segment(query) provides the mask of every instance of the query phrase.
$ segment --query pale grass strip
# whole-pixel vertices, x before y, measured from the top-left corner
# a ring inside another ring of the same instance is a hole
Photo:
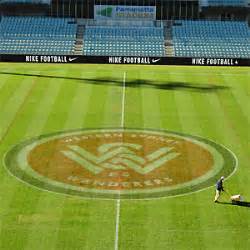
[[[13,94],[9,99],[7,103],[1,108],[0,117],[0,140],[2,140],[4,135],[9,128],[13,121],[16,117],[16,115],[18,112],[23,103],[26,102],[27,92],[29,92],[32,87],[31,88],[32,83],[31,82],[27,80],[22,80],[18,85],[16,89],[14,89]]]

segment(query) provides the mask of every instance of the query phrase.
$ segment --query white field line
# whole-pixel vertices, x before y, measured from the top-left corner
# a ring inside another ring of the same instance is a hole
[[[120,214],[120,199],[117,199],[116,206],[116,221],[115,236],[115,240],[114,249],[117,250],[118,250],[119,240],[119,230]]]
[[[119,232],[120,214],[120,208],[121,204],[120,197],[119,198],[117,199],[116,206],[116,222],[115,233],[115,237],[114,250],[118,250],[119,249],[118,244],[119,246]],[[126,72],[124,72],[123,77],[122,97],[121,120],[121,125],[120,123],[121,128],[124,128],[125,120],[125,107],[126,89]],[[120,196],[120,193],[119,195]]]

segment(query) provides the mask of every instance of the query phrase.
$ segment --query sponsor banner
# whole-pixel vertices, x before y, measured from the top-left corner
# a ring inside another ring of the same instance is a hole
[[[155,20],[156,18],[156,7],[154,6],[125,6],[105,5],[95,5],[94,8],[94,15],[95,19],[102,19],[106,20],[115,19],[124,19],[129,20],[133,19],[148,20]]]
[[[2,54],[0,57],[0,62],[5,62],[38,63],[57,63],[62,64],[69,63],[104,64],[118,64],[157,65],[183,65],[206,66],[250,66],[250,59],[226,58],[198,58],[176,57],[147,57],[125,56],[82,56],[72,55],[74,56],[64,55],[18,55]]]
[[[28,4],[26,3],[31,4],[50,4],[51,2],[51,0],[0,0],[0,4],[7,4],[12,3],[10,4],[14,3],[16,4],[23,3]]]

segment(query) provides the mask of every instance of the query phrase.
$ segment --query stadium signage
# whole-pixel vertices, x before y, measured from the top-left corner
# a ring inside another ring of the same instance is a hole
[[[90,129],[65,132],[60,132],[55,134],[40,136],[21,143],[12,148],[5,156],[5,165],[12,174],[23,181],[45,190],[86,197],[139,199],[171,196],[184,194],[200,190],[213,185],[218,176],[222,175],[229,176],[234,170],[236,166],[236,160],[234,155],[224,147],[206,139],[194,136],[171,132],[142,129],[127,129],[114,128],[110,129]]]
[[[30,56],[26,56],[25,59],[26,62],[41,63],[65,63],[72,62],[73,60],[73,58],[65,56],[54,56],[48,55],[50,56],[42,55],[39,56],[35,55],[28,55]]]
[[[199,65],[216,66],[218,65],[223,66],[231,66],[238,65],[238,61],[237,59],[223,58],[192,58],[192,64],[195,65]]]
[[[156,7],[154,6],[130,6],[110,5],[95,5],[94,8],[94,15],[95,19],[100,20],[112,20],[110,19],[119,20],[123,19],[130,20],[136,19],[139,20],[155,20],[156,18]]]
[[[77,63],[82,64],[86,63],[91,64],[129,64],[162,65],[182,65],[205,66],[250,66],[250,59],[234,58],[201,58],[179,57],[152,57],[130,56],[92,56],[70,55],[32,55],[0,54],[0,62],[17,62],[24,63],[22,62],[31,63]]]
[[[109,63],[114,64],[149,64],[154,63],[159,61],[161,59],[156,59],[148,57],[111,57],[113,56],[109,57]]]
[[[47,5],[51,4],[51,0],[0,0],[0,4],[10,4],[14,3],[21,4],[28,4],[26,3],[33,4],[49,4]]]

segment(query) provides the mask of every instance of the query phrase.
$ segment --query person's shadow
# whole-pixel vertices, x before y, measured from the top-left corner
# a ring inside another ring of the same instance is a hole
[[[218,204],[227,205],[233,205],[237,206],[250,207],[250,202],[242,201],[233,201],[231,202],[218,202]]]

